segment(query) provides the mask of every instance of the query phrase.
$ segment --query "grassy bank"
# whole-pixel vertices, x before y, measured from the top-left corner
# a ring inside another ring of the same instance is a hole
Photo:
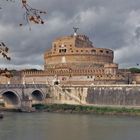
[[[134,115],[140,116],[140,109],[128,108],[123,108],[125,107],[121,108],[107,107],[102,107],[88,106],[76,105],[60,104],[51,104],[47,105],[41,104],[37,104],[32,106],[36,108],[36,110],[40,111],[53,112],[59,112],[76,113],[81,113],[96,114],[100,114],[117,115],[131,115],[136,116]]]

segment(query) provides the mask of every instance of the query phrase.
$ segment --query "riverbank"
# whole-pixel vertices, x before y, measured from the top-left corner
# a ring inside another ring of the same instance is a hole
[[[89,114],[106,115],[115,115],[132,116],[140,116],[140,108],[134,108],[118,107],[112,107],[96,106],[89,106],[77,105],[61,104],[35,104],[34,103],[33,108],[35,108],[35,111],[33,112],[49,112],[62,113],[85,114]],[[2,108],[1,106],[0,111],[17,112],[23,112],[19,109],[7,109],[3,107]]]
[[[136,116],[140,116],[140,109],[129,108],[121,107],[123,108],[113,107],[104,107],[90,106],[76,105],[60,104],[37,104],[32,106],[35,107],[36,111],[51,112],[68,113],[79,113],[92,114],[109,115],[123,115]]]

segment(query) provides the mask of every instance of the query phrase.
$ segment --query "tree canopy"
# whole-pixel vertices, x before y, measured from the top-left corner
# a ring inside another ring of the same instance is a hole
[[[140,73],[140,69],[138,68],[131,68],[128,70],[132,73]]]

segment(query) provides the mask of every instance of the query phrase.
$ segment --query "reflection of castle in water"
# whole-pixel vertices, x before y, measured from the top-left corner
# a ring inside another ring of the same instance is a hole
[[[1,83],[39,83],[44,83],[53,84],[56,80],[60,82],[60,84],[65,85],[80,85],[103,84],[130,84],[134,82],[136,83],[140,83],[140,74],[132,74],[127,70],[122,69],[118,69],[118,64],[117,64],[113,62],[114,54],[112,50],[104,48],[98,48],[94,47],[94,46],[87,36],[83,35],[77,35],[75,31],[74,35],[58,38],[53,41],[52,46],[50,49],[45,52],[44,57],[44,69],[43,71],[27,70],[21,73],[19,73],[15,72],[13,77],[9,79],[5,77],[1,78]]]

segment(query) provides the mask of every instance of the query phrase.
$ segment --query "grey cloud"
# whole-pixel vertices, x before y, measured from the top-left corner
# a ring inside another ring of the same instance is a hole
[[[116,51],[115,61],[119,63],[122,67],[127,66],[132,66],[136,61],[140,61],[139,56],[140,51],[139,50],[140,24],[140,20],[139,16],[140,12],[140,1],[134,0],[96,0],[39,0],[30,0],[30,5],[39,9],[47,10],[48,15],[44,17],[46,22],[45,25],[31,25],[32,30],[30,32],[28,25],[26,25],[20,28],[18,23],[24,22],[23,15],[24,12],[21,6],[19,1],[10,4],[2,3],[3,8],[0,12],[0,40],[6,42],[9,47],[11,51],[11,55],[13,59],[10,63],[6,61],[0,60],[1,67],[5,65],[12,67],[19,67],[23,68],[24,66],[33,67],[38,67],[43,65],[43,54],[47,48],[51,48],[51,42],[56,38],[60,36],[68,35],[73,33],[72,27],[77,26],[80,28],[79,33],[88,35],[91,40],[92,40],[95,47],[99,47],[110,48]],[[133,48],[133,51],[130,50]]]
[[[135,31],[135,36],[138,40],[140,37],[140,26],[138,26]]]

